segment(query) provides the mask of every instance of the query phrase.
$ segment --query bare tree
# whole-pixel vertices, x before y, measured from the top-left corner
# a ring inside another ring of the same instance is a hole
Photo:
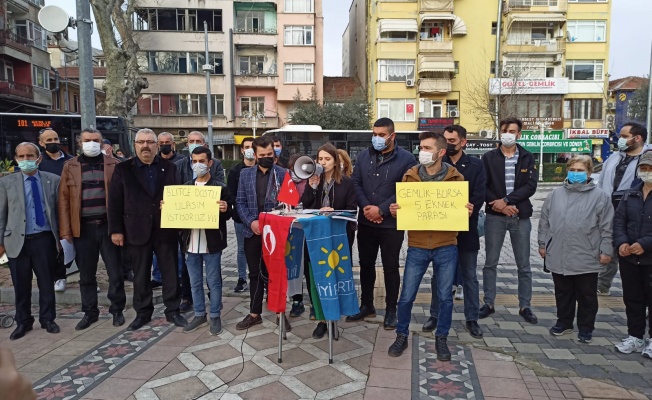
[[[104,102],[98,105],[99,112],[106,115],[120,116],[131,119],[132,115],[131,111],[136,103],[142,90],[148,87],[148,80],[139,74],[138,58],[139,46],[134,32],[133,17],[137,0],[90,0],[94,15],[102,47],[106,60],[106,79],[103,85],[106,97]]]

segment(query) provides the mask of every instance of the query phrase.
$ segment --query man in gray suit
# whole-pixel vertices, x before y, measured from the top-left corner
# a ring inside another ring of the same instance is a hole
[[[38,165],[42,159],[39,148],[33,143],[23,142],[16,147],[15,158],[21,171],[4,177],[0,179],[0,255],[7,253],[11,275],[15,293],[17,327],[10,336],[11,340],[19,339],[32,329],[34,322],[31,310],[32,274],[36,275],[39,292],[39,320],[41,327],[49,333],[59,333],[60,329],[55,320],[54,272],[56,268],[59,244],[57,217],[56,211],[58,198],[59,176],[38,170]]]

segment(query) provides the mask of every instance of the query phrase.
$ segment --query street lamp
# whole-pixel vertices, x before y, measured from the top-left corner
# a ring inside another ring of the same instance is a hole
[[[265,117],[263,113],[257,112],[252,113],[252,112],[247,111],[242,114],[242,118],[241,125],[245,128],[247,124],[247,120],[251,121],[253,130],[253,137],[256,138],[256,131],[258,127],[259,120],[263,128],[265,128],[267,123]]]

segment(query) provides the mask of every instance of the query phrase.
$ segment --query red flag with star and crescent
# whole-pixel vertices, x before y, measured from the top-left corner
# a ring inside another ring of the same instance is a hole
[[[259,213],[259,219],[261,226],[262,242],[263,246],[262,253],[264,261],[268,271],[269,278],[267,292],[268,309],[273,312],[278,313],[285,312],[286,308],[286,300],[288,285],[287,269],[285,259],[287,249],[287,240],[290,228],[295,219],[287,217],[266,213]]]
[[[286,172],[286,174],[280,190],[277,197],[277,201],[285,203],[291,206],[297,206],[300,200],[299,192],[295,184],[292,180],[289,172]]]

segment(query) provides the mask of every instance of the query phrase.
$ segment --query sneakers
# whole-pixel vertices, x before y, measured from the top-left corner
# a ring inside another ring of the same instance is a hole
[[[390,347],[388,351],[388,355],[392,357],[398,357],[402,355],[404,351],[408,346],[408,336],[401,334],[397,334],[395,341]]]
[[[632,336],[630,336],[625,339],[623,339],[621,343],[615,345],[616,350],[620,352],[625,354],[629,354],[635,351],[638,352],[642,352],[645,347],[647,351],[646,345],[646,341]]]
[[[54,291],[57,292],[63,292],[66,290],[66,286],[67,282],[66,279],[60,279],[56,281],[54,285]]]
[[[189,333],[193,332],[199,328],[200,327],[207,325],[207,319],[206,315],[202,316],[196,316],[183,328],[183,332],[185,333]]]
[[[463,300],[464,298],[463,289],[462,285],[458,285],[454,297],[455,300]]]
[[[302,302],[296,301],[294,301],[290,312],[290,317],[299,317],[304,311],[305,313],[305,307]]]
[[[582,343],[590,343],[592,340],[592,332],[584,331],[580,331],[578,334],[578,341]]]
[[[250,314],[248,314],[243,320],[236,325],[236,329],[239,330],[245,330],[259,324],[262,324],[262,319],[261,315],[254,317]]]
[[[536,324],[538,323],[538,319],[537,318],[532,312],[530,308],[524,308],[521,310],[519,310],[519,315],[521,315],[525,321],[532,324]]]
[[[597,291],[597,295],[600,296],[610,296],[610,289],[598,288]]]
[[[647,344],[645,348],[644,348],[642,352],[642,356],[649,359],[652,359],[652,339],[648,339],[646,340]]]
[[[214,335],[213,336],[221,334],[223,331],[220,317],[211,317],[210,320],[210,327],[209,329],[210,335]]]
[[[442,361],[451,361],[451,353],[447,345],[447,336],[436,336],[435,346],[437,355],[437,360]]]
[[[244,279],[238,279],[237,283],[234,289],[235,294],[236,293],[240,293],[243,292],[247,289],[248,285],[246,280]]]
[[[573,328],[566,328],[562,326],[558,325],[554,325],[549,331],[550,333],[555,336],[561,336],[567,334],[569,334],[573,332]]]

